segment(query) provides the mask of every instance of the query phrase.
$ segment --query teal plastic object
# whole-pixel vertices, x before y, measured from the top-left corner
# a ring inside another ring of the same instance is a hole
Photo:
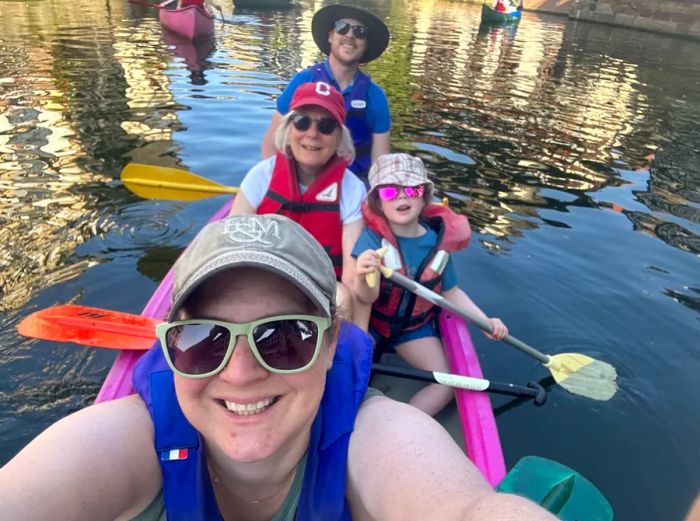
[[[615,512],[605,497],[590,481],[571,468],[549,459],[533,456],[527,456],[520,460],[503,479],[496,489],[499,491],[517,494],[531,499],[564,521],[613,521]]]

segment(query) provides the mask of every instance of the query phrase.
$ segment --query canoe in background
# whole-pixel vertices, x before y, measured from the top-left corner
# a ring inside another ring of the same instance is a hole
[[[521,11],[519,10],[509,13],[499,12],[492,8],[486,5],[482,5],[481,23],[502,24],[517,23],[521,17]]]
[[[259,8],[263,9],[270,8],[280,8],[287,7],[291,4],[291,0],[233,0],[234,6],[237,8]]]
[[[192,5],[179,9],[171,9],[163,8],[159,9],[159,18],[162,25],[170,31],[180,36],[189,40],[193,40],[214,34],[214,16],[206,8]]]

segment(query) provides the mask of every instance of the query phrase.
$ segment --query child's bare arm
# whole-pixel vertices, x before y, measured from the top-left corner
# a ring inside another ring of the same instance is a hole
[[[441,295],[459,307],[464,309],[472,314],[476,315],[489,322],[493,330],[491,334],[484,332],[487,337],[494,340],[499,340],[508,335],[508,330],[504,323],[499,318],[489,317],[473,302],[467,294],[458,287],[455,286]]]

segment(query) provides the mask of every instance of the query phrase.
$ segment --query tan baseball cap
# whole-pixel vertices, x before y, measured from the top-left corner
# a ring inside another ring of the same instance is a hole
[[[288,280],[306,295],[327,317],[331,317],[331,303],[335,301],[336,277],[330,258],[314,237],[297,223],[282,215],[237,215],[209,224],[203,228],[176,263],[171,298],[172,305],[167,321],[175,320],[180,309],[187,298],[194,290],[215,274],[236,267],[255,267],[275,273]]]
[[[370,192],[378,186],[393,184],[401,186],[409,186],[428,185],[432,188],[433,184],[428,178],[428,173],[421,159],[409,155],[405,153],[396,153],[392,154],[385,154],[378,157],[371,167],[368,174],[368,179],[370,187]]]

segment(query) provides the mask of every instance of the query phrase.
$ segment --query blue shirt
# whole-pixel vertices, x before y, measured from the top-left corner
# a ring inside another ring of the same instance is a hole
[[[417,270],[426,257],[428,256],[437,243],[438,238],[436,233],[430,229],[426,229],[426,233],[418,237],[406,237],[396,236],[397,241],[403,256],[407,277],[414,278]],[[381,247],[381,237],[369,229],[365,228],[353,247],[352,255],[355,259],[363,252],[368,249],[376,250]],[[451,256],[442,274],[442,291],[445,292],[457,286],[457,277],[453,267]]]
[[[391,120],[389,106],[387,98],[382,88],[372,81],[369,86],[367,94],[367,106],[366,117],[367,123],[373,134],[379,134],[388,132],[391,127]],[[313,73],[307,68],[294,76],[276,102],[276,106],[279,113],[284,115],[288,112],[294,92],[301,84],[314,81]],[[333,85],[336,89],[340,90],[344,96],[349,95],[352,89],[352,84],[342,91],[337,83],[334,79]],[[333,78],[333,74],[327,61],[323,65],[325,66],[329,76]]]

